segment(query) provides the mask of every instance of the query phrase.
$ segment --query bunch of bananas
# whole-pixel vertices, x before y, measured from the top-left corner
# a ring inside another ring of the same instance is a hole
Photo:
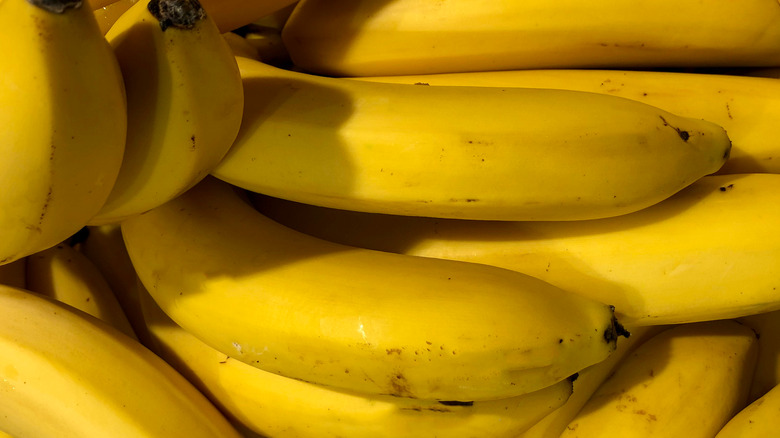
[[[0,0],[0,47],[8,60],[0,69],[0,183],[0,352],[0,437],[257,437],[584,438],[614,436],[766,437],[780,428],[780,140],[773,125],[780,117],[780,10],[775,0],[691,1],[504,2],[391,0]]]

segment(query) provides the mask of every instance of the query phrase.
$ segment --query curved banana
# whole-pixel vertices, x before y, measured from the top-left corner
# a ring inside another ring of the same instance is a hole
[[[362,76],[542,68],[619,68],[642,69],[670,67],[780,66],[780,12],[776,0],[708,1],[684,0],[661,0],[638,2],[630,0],[578,1],[573,0],[557,1],[536,0],[431,2],[418,0],[354,1],[301,0],[284,28],[283,37],[295,64],[307,71],[334,76]]]
[[[241,81],[232,52],[214,24],[195,0],[144,0],[135,4],[119,18],[106,35],[115,52],[123,73],[128,97],[128,128],[127,146],[119,176],[107,201],[98,214],[88,222],[90,226],[119,222],[127,217],[144,212],[178,195],[202,179],[223,157],[238,132],[242,116],[243,98]]]
[[[622,363],[626,356],[647,340],[668,327],[665,326],[650,326],[646,327],[632,327],[630,337],[618,344],[616,351],[608,358],[603,361],[588,367],[578,373],[573,385],[573,393],[564,404],[551,412],[518,436],[512,438],[558,438],[569,423],[583,407],[598,388]]]
[[[233,55],[237,57],[239,56],[259,60],[258,51],[256,48],[249,44],[243,36],[233,32],[226,32],[222,34],[222,36],[229,46]]]
[[[759,337],[759,352],[755,371],[750,386],[748,401],[752,403],[780,383],[780,310],[769,312],[759,313],[739,318],[738,321],[753,329]]]
[[[65,303],[106,322],[132,338],[137,339],[133,329],[130,324],[111,287],[98,268],[86,256],[67,244],[63,243],[31,255],[27,257],[26,282],[26,289]]]
[[[85,240],[78,245],[78,250],[96,266],[109,285],[135,333],[143,345],[149,345],[149,339],[146,333],[146,325],[140,315],[140,303],[138,298],[140,282],[125,247],[119,224],[109,224],[111,225],[94,226],[88,227],[88,234]]]
[[[749,77],[736,75],[676,72],[574,69],[562,70],[524,70],[355,78],[362,80],[410,84],[423,83],[433,86],[474,86],[546,88],[594,92],[628,98],[658,107],[681,116],[707,120],[723,127],[732,141],[730,157],[717,173],[750,173],[763,172],[780,173],[780,139],[776,135],[776,123],[780,116],[780,81],[771,78]]]
[[[102,34],[105,35],[108,31],[119,18],[125,12],[139,0],[115,0],[115,1],[94,10],[94,14]]]
[[[142,283],[167,314],[182,327],[221,352],[258,368],[292,378],[369,394],[464,402],[512,397],[545,388],[610,355],[620,334],[625,334],[609,306],[567,292],[529,276],[489,266],[363,250],[314,239],[284,227],[259,214],[227,184],[210,177],[185,194],[145,214],[125,220],[121,225],[128,252]]]
[[[27,257],[25,257],[3,265],[0,265],[0,284],[24,289],[26,286],[26,273]]]
[[[44,438],[150,437],[169,438],[173,436],[213,438],[222,437],[239,438],[238,434],[215,407],[185,379],[160,358],[138,343],[102,321],[66,305],[33,293],[0,285],[0,428],[12,436]]]
[[[244,84],[246,106],[242,125],[236,141],[212,174],[234,185],[268,195],[335,208],[406,215],[499,220],[563,220],[586,219],[625,214],[659,202],[704,175],[717,171],[729,156],[730,142],[723,129],[706,121],[681,118],[648,105],[618,97],[564,90],[472,87],[432,87],[376,83],[314,76],[280,69],[241,56],[237,58]]]
[[[715,436],[715,438],[761,438],[770,437],[776,435],[780,425],[780,386],[775,386],[761,397],[743,409],[730,419],[726,424]]]
[[[526,395],[490,401],[478,401],[468,404],[445,404],[431,400],[418,400],[400,397],[368,395],[331,388],[284,377],[258,369],[213,349],[174,323],[157,305],[148,293],[143,292],[141,298],[143,313],[154,341],[152,349],[197,386],[224,412],[235,421],[262,436],[275,437],[288,436],[318,438],[336,437],[345,438],[396,438],[400,437],[475,438],[501,437],[514,438],[547,414],[562,405],[572,395],[572,381],[568,379]]]
[[[738,317],[780,309],[780,280],[776,274],[780,261],[780,234],[775,230],[780,220],[780,174],[741,174],[706,176],[664,202],[631,214],[591,221],[547,222],[496,222],[441,220],[383,215],[374,215],[313,207],[255,195],[254,202],[260,212],[287,226],[312,235],[343,244],[403,254],[484,263],[518,271],[541,279],[571,292],[614,305],[621,321],[625,326],[670,324]]]
[[[212,16],[214,20],[221,32],[226,32],[234,30],[282,10],[286,9],[298,1],[296,0],[200,0],[207,13]]]
[[[121,73],[111,49],[101,35],[92,12],[75,0],[30,1],[26,0],[4,0],[0,9],[0,51],[3,61],[0,77],[0,127],[0,185],[6,188],[0,192],[0,265],[55,245],[80,229],[97,213],[105,201],[117,177],[124,152],[126,125],[126,108]]]
[[[721,320],[673,327],[658,334],[640,346],[624,360],[612,376],[602,384],[562,433],[559,438],[642,437],[675,437],[712,438],[730,418],[746,405],[747,390],[757,355],[756,334],[749,328],[730,320]]]

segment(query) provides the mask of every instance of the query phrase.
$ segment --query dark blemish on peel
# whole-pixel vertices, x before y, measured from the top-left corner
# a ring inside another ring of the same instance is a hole
[[[687,142],[690,137],[690,135],[687,131],[683,130],[671,125],[667,122],[663,116],[659,116],[659,117],[662,121],[664,126],[666,126],[670,127],[676,131],[682,140]]]

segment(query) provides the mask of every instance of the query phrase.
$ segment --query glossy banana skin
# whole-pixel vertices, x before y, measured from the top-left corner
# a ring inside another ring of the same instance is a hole
[[[499,437],[513,438],[565,403],[572,394],[572,382],[568,379],[526,395],[490,401],[454,404],[435,401],[365,394],[337,389],[288,378],[264,371],[239,361],[210,347],[174,323],[157,305],[146,291],[142,291],[141,301],[145,320],[153,341],[151,348],[193,382],[236,422],[262,436],[288,436],[318,438],[410,437],[428,438],[433,432],[438,438]]]
[[[748,389],[758,351],[755,333],[749,328],[731,320],[722,320],[691,324],[685,324],[670,328],[649,339],[624,360],[612,376],[602,384],[567,427],[559,438],[593,438],[617,436],[648,437],[664,436],[705,438],[714,436],[732,416],[745,406]],[[693,398],[670,395],[696,393]]]
[[[349,210],[417,216],[489,220],[579,220],[615,216],[632,212],[659,202],[705,175],[717,171],[727,159],[732,146],[723,128],[706,121],[684,118],[626,98],[566,90],[474,87],[433,87],[365,82],[316,76],[279,69],[250,59],[238,57],[246,101],[243,124],[233,146],[211,175],[248,190],[296,201]]]
[[[708,175],[672,197],[656,205],[628,215],[591,221],[557,222],[498,222],[462,221],[366,214],[319,208],[256,196],[255,202],[261,212],[286,225],[315,236],[350,245],[405,254],[490,264],[532,275],[570,291],[615,305],[621,321],[628,325],[672,324],[737,317],[779,309],[777,267],[780,260],[780,238],[775,227],[780,220],[780,175],[774,174]]]
[[[101,35],[94,17],[88,8],[71,5],[58,14],[23,0],[5,0],[0,7],[0,49],[4,57],[0,85],[0,145],[0,183],[5,189],[0,192],[0,264],[5,264],[57,244],[79,230],[102,206],[117,177],[124,152],[127,114],[121,73],[110,47]]]
[[[238,434],[215,407],[186,380],[161,359],[132,339],[102,321],[72,307],[31,292],[0,285],[0,429],[15,437],[64,438],[133,437],[168,437],[175,436],[240,438]]]
[[[564,89],[599,93],[628,98],[651,105],[681,116],[707,120],[723,127],[732,141],[730,157],[717,173],[724,174],[747,173],[780,173],[780,141],[775,134],[777,121],[780,116],[780,82],[776,78],[743,76],[735,74],[720,74],[626,70],[568,69],[489,71],[447,74],[409,75],[353,78],[360,80],[412,84],[423,83],[433,86],[463,86],[522,87]]]
[[[630,0],[605,0],[592,2],[535,0],[432,2],[421,0],[366,1],[343,1],[335,5],[326,0],[301,0],[284,29],[283,37],[294,62],[302,69],[320,74],[338,76],[366,76],[541,68],[613,68],[652,69],[675,67],[753,66],[776,66],[780,61],[780,13],[775,0],[747,0],[738,2],[681,0],[667,0],[638,3]]]
[[[330,243],[290,230],[259,214],[227,184],[211,177],[176,199],[145,214],[124,221],[121,226],[127,249],[140,278],[155,300],[174,321],[222,353],[262,369],[296,379],[365,393],[450,401],[480,401],[516,396],[547,387],[610,355],[623,328],[613,318],[611,307],[567,292],[518,272],[482,265],[377,252]]]
[[[169,19],[155,16],[150,9],[158,0],[144,0],[134,4],[115,22],[105,37],[112,47],[121,67],[128,98],[128,127],[127,147],[116,183],[101,210],[89,222],[89,226],[117,223],[127,217],[144,212],[182,193],[208,174],[229,149],[239,129],[243,107],[242,85],[235,59],[212,19],[198,6],[189,9],[192,16],[179,25],[167,24]]]

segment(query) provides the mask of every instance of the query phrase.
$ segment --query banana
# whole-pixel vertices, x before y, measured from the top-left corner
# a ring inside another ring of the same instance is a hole
[[[759,335],[759,353],[753,378],[750,385],[748,401],[752,403],[780,383],[780,311],[775,311],[745,316],[737,320],[752,329]]]
[[[728,422],[715,436],[715,438],[762,438],[774,436],[780,426],[780,417],[777,412],[780,412],[780,386],[776,386],[761,397],[743,409],[732,418]]]
[[[483,263],[517,271],[539,278],[568,291],[614,305],[619,319],[625,326],[672,324],[738,317],[780,309],[780,280],[776,274],[780,259],[780,238],[775,225],[780,222],[780,175],[776,174],[707,175],[672,197],[656,205],[629,215],[590,221],[548,222],[496,222],[441,220],[358,213],[313,207],[254,195],[254,203],[260,212],[285,225],[308,234],[343,244],[403,254]]]
[[[24,289],[26,286],[26,273],[27,257],[18,259],[13,262],[2,265],[0,265],[0,284]]]
[[[281,37],[280,30],[269,26],[249,25],[242,28],[245,41],[256,50],[257,56],[254,58],[267,64],[283,68],[291,68],[292,64]]]
[[[0,53],[4,54],[0,77],[0,144],[0,185],[6,188],[0,192],[0,266],[57,244],[82,228],[104,203],[117,177],[125,146],[126,108],[121,73],[111,49],[101,35],[92,12],[78,1],[58,0],[4,0],[0,5]]]
[[[284,10],[296,3],[297,0],[201,0],[202,5],[209,15],[211,15],[222,33],[234,30],[258,20]]]
[[[233,55],[214,23],[195,0],[144,0],[133,5],[118,19],[105,36],[114,49],[123,73],[128,97],[128,129],[127,147],[117,181],[104,206],[87,224],[101,225],[119,222],[125,218],[148,210],[178,195],[202,179],[223,157],[238,132],[242,115],[243,99],[241,80]]]
[[[616,351],[609,357],[603,361],[588,367],[578,373],[573,385],[573,393],[564,404],[556,409],[534,424],[524,432],[513,438],[558,438],[569,423],[577,414],[597,389],[621,364],[627,355],[648,339],[664,330],[667,326],[650,326],[648,327],[632,327],[630,337],[618,344]]]
[[[154,340],[152,349],[192,382],[235,422],[262,436],[285,437],[395,438],[399,437],[476,438],[501,437],[514,438],[547,414],[562,405],[572,395],[572,381],[568,379],[526,395],[490,401],[478,401],[468,404],[444,404],[431,400],[418,400],[400,397],[367,395],[322,386],[284,377],[255,368],[213,349],[174,323],[145,291],[141,298],[143,315]]]
[[[780,11],[775,0],[755,0],[729,1],[661,0],[637,2],[632,0],[582,1],[569,0],[552,2],[543,0],[429,2],[420,0],[354,1],[300,0],[284,29],[283,37],[294,63],[306,71],[333,76],[367,76],[542,68],[619,68],[640,69],[679,67],[780,66]]]
[[[27,257],[26,289],[47,296],[74,307],[108,323],[130,337],[136,339],[135,333],[109,284],[100,271],[86,256],[69,245],[62,243]]]
[[[236,186],[268,195],[335,208],[406,215],[495,220],[577,220],[620,215],[654,205],[704,175],[717,171],[729,156],[730,142],[722,128],[706,121],[681,118],[648,105],[619,97],[565,90],[473,87],[431,87],[366,82],[313,76],[274,67],[239,56],[238,63],[243,78],[246,105],[241,129],[231,149],[211,174]]]
[[[14,437],[63,438],[119,437],[123,438],[179,436],[213,438],[222,437],[239,438],[238,434],[215,407],[185,379],[160,358],[134,340],[102,321],[67,305],[30,292],[0,285],[0,428]]]
[[[365,393],[424,399],[467,402],[518,396],[555,384],[582,369],[607,358],[614,349],[619,335],[628,335],[614,317],[612,307],[567,292],[529,276],[491,266],[370,251],[326,242],[285,228],[258,213],[237,194],[234,187],[211,177],[181,196],[145,214],[125,220],[121,226],[128,253],[144,286],[168,315],[182,327],[222,353],[266,371],[309,382]]]
[[[139,0],[117,0],[100,8],[94,10],[94,14],[103,35],[105,35],[122,14],[127,10]]]
[[[79,246],[79,251],[96,266],[109,285],[126,316],[135,334],[144,345],[149,345],[149,338],[146,332],[146,326],[140,313],[140,303],[138,298],[140,283],[124,244],[120,228],[118,224],[87,227],[88,231],[87,237]]]
[[[239,56],[259,60],[258,50],[254,46],[250,45],[244,37],[234,32],[227,32],[222,34],[222,36],[228,44],[234,56],[238,57]]]
[[[780,141],[775,134],[777,121],[780,116],[780,80],[725,74],[678,72],[572,69],[524,70],[354,78],[362,80],[412,84],[424,83],[433,86],[474,86],[548,88],[602,93],[636,100],[682,116],[707,120],[723,126],[732,142],[731,156],[717,173],[752,173],[763,172],[780,173]]]
[[[745,406],[749,381],[752,374],[757,352],[755,333],[749,328],[730,320],[721,320],[701,323],[681,325],[664,331],[649,339],[624,360],[612,376],[602,384],[562,433],[559,438],[640,437],[671,437],[712,438],[732,416]]]

